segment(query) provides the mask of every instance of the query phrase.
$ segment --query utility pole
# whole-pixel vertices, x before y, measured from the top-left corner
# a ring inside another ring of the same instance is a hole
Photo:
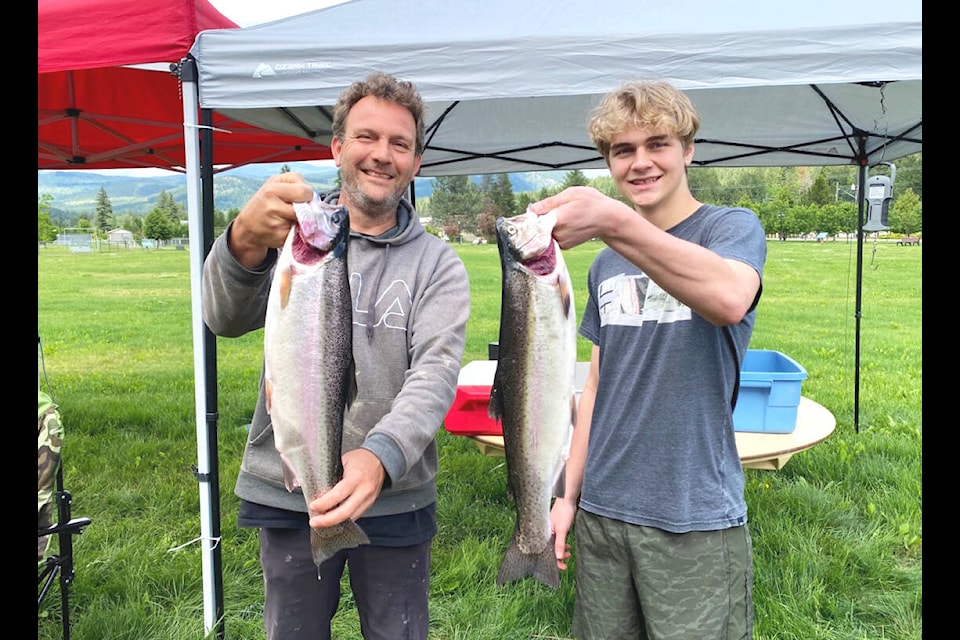
[[[857,185],[853,183],[850,187],[850,191],[845,190],[840,188],[839,182],[835,182],[835,202],[839,202],[839,197],[840,193],[843,193],[851,198],[855,203],[857,200]]]

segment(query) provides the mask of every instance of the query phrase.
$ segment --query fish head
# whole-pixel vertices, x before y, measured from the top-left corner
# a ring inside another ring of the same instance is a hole
[[[298,234],[302,241],[318,249],[326,251],[332,247],[340,234],[348,224],[347,211],[344,207],[325,203],[315,191],[312,200],[308,202],[295,203],[294,208],[297,218]]]
[[[496,224],[498,247],[504,264],[511,262],[517,263],[537,273],[550,273],[555,265],[557,251],[552,234],[556,221],[556,214],[552,211],[540,216],[528,209],[525,213],[511,217],[500,217]]]

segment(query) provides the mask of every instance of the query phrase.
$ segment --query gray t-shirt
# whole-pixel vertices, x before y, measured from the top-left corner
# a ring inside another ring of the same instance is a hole
[[[755,307],[738,324],[727,328],[716,327],[660,288],[644,272],[608,247],[595,258],[588,275],[589,296],[579,331],[600,348],[600,373],[580,502],[582,509],[602,516],[677,533],[722,529],[746,523],[747,509],[743,495],[744,478],[735,440],[731,402],[754,324]],[[753,267],[761,276],[766,256],[765,233],[756,215],[749,210],[703,205],[692,215],[667,232],[707,248],[724,258],[739,260]],[[737,348],[734,355],[728,331]]]

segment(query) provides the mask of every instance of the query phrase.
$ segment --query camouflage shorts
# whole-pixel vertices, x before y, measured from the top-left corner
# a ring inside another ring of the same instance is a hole
[[[692,638],[716,640],[748,640],[752,638],[753,616],[752,587],[752,542],[746,525],[724,530],[678,534],[601,517],[581,510],[577,515],[575,528],[576,594],[573,633],[579,640],[688,640]]]

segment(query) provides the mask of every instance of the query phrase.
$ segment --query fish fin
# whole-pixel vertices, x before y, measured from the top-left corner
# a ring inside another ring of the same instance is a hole
[[[355,369],[355,361],[351,358],[350,363],[347,369],[344,382],[345,395],[345,410],[349,410],[352,406],[358,394],[358,386],[356,382]]]
[[[573,430],[576,420],[576,410],[577,404],[575,394],[571,396],[570,406],[571,404],[571,421],[566,440],[562,448],[562,460],[557,471],[552,491],[553,497],[562,498],[565,496],[565,469],[566,461],[568,457],[571,443]]]
[[[370,543],[369,539],[357,523],[352,520],[347,520],[334,526],[325,528],[311,528],[310,535],[312,556],[315,563],[319,568],[321,563],[335,555],[340,550],[347,549]]]
[[[502,394],[495,378],[491,387],[490,398],[488,406],[488,416],[495,421],[499,421],[504,413],[503,406]]]
[[[565,465],[563,465],[558,473],[553,486],[552,495],[556,498],[561,498],[565,497]]]
[[[501,585],[529,576],[554,589],[558,589],[560,578],[554,551],[554,537],[551,535],[549,542],[542,551],[536,554],[525,554],[521,552],[515,534],[500,566],[496,580],[497,585]]]
[[[559,300],[564,317],[569,317],[575,313],[573,299],[573,292],[572,283],[570,279],[569,274],[564,271],[564,275],[561,276],[558,284],[559,292]]]
[[[292,286],[292,270],[288,267],[284,267],[280,273],[279,286],[280,284],[280,308],[282,309],[286,308],[288,303]]]
[[[292,492],[297,488],[301,486],[299,478],[292,465],[285,456],[281,452],[281,460],[284,483],[288,492]]]

